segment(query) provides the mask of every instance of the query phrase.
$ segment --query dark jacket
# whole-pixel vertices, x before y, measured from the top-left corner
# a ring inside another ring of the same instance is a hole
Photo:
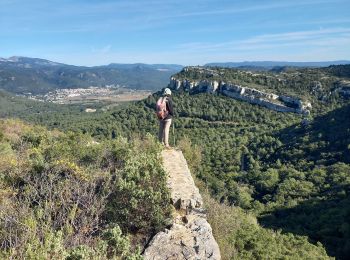
[[[164,120],[171,119],[174,115],[174,111],[173,104],[172,100],[170,96],[167,96],[166,99],[166,107],[168,112],[169,112],[167,116]]]

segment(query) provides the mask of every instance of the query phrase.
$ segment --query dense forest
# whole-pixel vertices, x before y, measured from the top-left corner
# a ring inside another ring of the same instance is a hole
[[[245,259],[274,257],[279,258],[327,259],[327,254],[345,260],[350,253],[350,209],[349,202],[350,180],[350,103],[348,99],[332,92],[325,98],[324,94],[335,88],[340,76],[349,81],[348,67],[342,66],[322,69],[295,69],[273,76],[289,78],[288,84],[274,86],[265,80],[257,84],[256,80],[263,76],[243,79],[248,84],[263,86],[267,89],[279,90],[312,99],[315,108],[307,120],[298,114],[276,112],[265,108],[222,96],[204,93],[192,95],[181,91],[173,95],[176,110],[175,127],[171,137],[171,144],[181,146],[194,174],[198,179],[204,191],[208,191],[215,201],[208,197],[208,213],[214,227],[224,259]],[[88,114],[78,107],[56,106],[24,100],[3,94],[0,103],[7,104],[5,109],[0,112],[2,117],[18,117],[26,121],[62,131],[70,131],[104,144],[128,140],[133,143],[137,140],[144,140],[149,134],[156,137],[158,124],[154,111],[154,105],[160,93],[156,93],[145,100],[130,104],[125,107]],[[134,228],[126,227],[122,217],[117,222],[123,232],[135,232]],[[312,92],[314,82],[318,79],[322,86],[322,90]],[[10,154],[16,154],[16,145],[10,143],[11,150]],[[154,223],[151,229],[161,226],[162,221]],[[317,78],[325,73],[329,75],[323,80]],[[235,215],[235,229],[231,229],[232,222]],[[23,108],[11,110],[11,107],[19,107],[18,102]],[[238,75],[236,70],[232,70],[232,75]],[[194,79],[197,75],[185,75]],[[162,212],[163,220],[168,212]],[[78,162],[81,155],[75,155]],[[221,215],[215,214],[214,207]],[[260,225],[254,224],[257,218]],[[217,226],[217,220],[223,225]]]

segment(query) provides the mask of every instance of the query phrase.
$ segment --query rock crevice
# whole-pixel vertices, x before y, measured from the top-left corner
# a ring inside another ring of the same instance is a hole
[[[198,189],[195,185],[186,161],[181,151],[173,150],[164,150],[162,154],[164,168],[168,175],[168,186],[170,190],[172,203],[176,210],[171,228],[158,233],[150,242],[143,255],[145,259],[161,260],[166,259],[221,259],[219,248],[213,236],[211,227],[207,221],[205,211],[203,207],[203,201]]]

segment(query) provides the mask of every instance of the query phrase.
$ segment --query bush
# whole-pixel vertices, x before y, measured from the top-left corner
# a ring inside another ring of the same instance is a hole
[[[0,142],[0,147],[4,148],[0,152],[6,160],[0,160],[0,254],[1,258],[24,259],[61,259],[66,257],[70,259],[106,259],[112,257],[130,259],[140,259],[140,251],[137,245],[130,242],[128,236],[140,236],[149,237],[163,226],[170,213],[170,204],[169,193],[166,187],[166,175],[161,166],[160,148],[155,140],[150,137],[129,141],[123,138],[97,143],[88,136],[82,134],[50,132],[40,128],[40,132],[34,127],[10,121],[7,125],[16,125],[13,132],[6,127],[6,121],[0,127],[4,134]]]
[[[110,195],[107,207],[107,213],[106,218],[119,223],[129,231],[141,230],[147,233],[154,233],[164,226],[165,222],[164,216],[170,216],[170,210],[169,204],[170,200],[170,195],[166,188],[166,175],[160,163],[161,161],[160,154],[154,152],[160,150],[155,141],[149,137],[141,142],[134,142],[134,147],[127,151],[118,149],[114,151],[114,155],[123,154],[123,159],[122,163],[124,166],[122,170],[118,171],[118,178],[115,183],[114,192]],[[147,152],[140,152],[142,145]]]

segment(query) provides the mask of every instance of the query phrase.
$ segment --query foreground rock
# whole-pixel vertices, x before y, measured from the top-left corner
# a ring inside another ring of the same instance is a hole
[[[167,150],[162,153],[164,167],[169,175],[168,183],[171,193],[172,202],[177,211],[174,217],[173,224],[171,228],[157,234],[152,240],[144,253],[144,258],[157,260],[168,259],[221,259],[219,248],[212,234],[212,230],[206,219],[205,211],[202,207],[203,204],[201,196],[192,178],[186,162],[181,151],[171,150]]]

